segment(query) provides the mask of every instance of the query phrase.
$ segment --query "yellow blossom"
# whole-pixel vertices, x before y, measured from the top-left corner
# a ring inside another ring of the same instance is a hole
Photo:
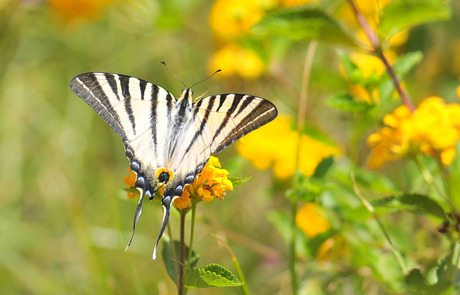
[[[89,20],[93,20],[99,17],[103,10],[118,0],[100,0],[96,1],[92,0],[49,0],[48,3],[50,10],[56,15],[64,22],[68,25],[74,25],[82,21]]]
[[[440,97],[427,97],[413,113],[405,106],[401,106],[395,109],[392,114],[387,114],[384,118],[385,127],[381,128],[379,132],[372,134],[368,137],[368,143],[372,148],[372,152],[369,158],[369,164],[371,168],[377,169],[387,162],[397,160],[420,152],[424,154],[439,157],[444,166],[451,163],[455,155],[455,147],[460,135],[460,104],[446,104]]]
[[[375,29],[380,20],[380,13],[384,6],[391,2],[391,0],[380,0],[378,1],[355,1],[355,4],[359,12],[365,17],[367,21],[373,29]],[[338,11],[338,18],[347,24],[347,26],[353,29],[360,28],[360,25],[356,19],[356,17],[349,4],[345,2]]]
[[[275,176],[280,179],[284,179],[293,175],[296,167],[297,147],[299,137],[297,132],[291,129],[292,118],[287,115],[280,115],[271,123],[253,132],[245,137],[243,142],[239,141],[236,147],[239,154],[244,158],[250,160],[255,167],[260,170],[267,169],[272,165]],[[304,175],[312,175],[321,160],[332,155],[338,154],[338,148],[321,142],[306,135],[300,136],[300,145],[299,168]]]
[[[339,235],[334,235],[323,242],[318,249],[316,253],[316,258],[322,261],[328,261],[341,259],[348,256],[349,249],[347,246],[346,241],[343,236]]]
[[[209,18],[210,25],[214,33],[222,40],[233,40],[249,32],[251,26],[258,22],[264,13],[264,7],[260,5],[261,1],[253,0],[216,0],[213,4]]]
[[[222,74],[228,76],[237,75],[245,79],[251,79],[256,78],[262,75],[265,67],[263,62],[257,54],[251,50],[243,48],[236,44],[230,43],[218,50],[211,58],[209,65],[210,72],[214,72],[218,68],[222,69]]]
[[[315,203],[306,203],[296,214],[296,224],[305,234],[308,238],[313,238],[319,234],[325,232],[331,228],[329,221],[325,217],[325,215],[321,208]]]
[[[280,0],[279,3],[281,7],[285,7],[298,6],[305,4],[309,4],[314,3],[317,1],[315,0]]]
[[[386,68],[382,61],[377,57],[373,55],[368,54],[359,52],[353,52],[349,54],[351,60],[360,70],[364,79],[368,79],[370,81],[376,80],[386,72]],[[379,89],[376,87],[369,87],[374,89],[368,89],[360,84],[350,83],[349,90],[353,97],[360,101],[364,101],[372,104],[379,103],[380,97]],[[388,60],[392,63],[396,58],[395,52],[388,51],[385,53]],[[347,76],[345,70],[341,65],[340,71],[343,76]],[[395,95],[395,98],[399,96]],[[395,90],[396,95],[397,93]]]

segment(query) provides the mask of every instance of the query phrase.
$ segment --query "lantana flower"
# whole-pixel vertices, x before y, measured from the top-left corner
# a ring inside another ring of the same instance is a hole
[[[218,68],[222,69],[222,75],[226,76],[235,75],[235,74],[245,79],[251,79],[259,77],[263,74],[265,66],[261,58],[253,51],[242,47],[235,43],[230,43],[217,50],[211,58],[209,64],[209,69],[211,73]]]
[[[291,129],[292,119],[289,115],[279,115],[273,122],[245,136],[243,140],[238,142],[236,147],[239,154],[244,158],[250,161],[258,169],[262,170],[267,169],[273,166],[274,176],[280,179],[285,179],[294,175],[296,167],[297,149],[299,138],[299,133]],[[337,155],[339,151],[335,146],[329,145],[306,135],[300,135],[300,142],[299,169],[303,175],[312,175],[321,160],[332,155]]]
[[[90,21],[98,18],[104,10],[115,2],[120,0],[100,0],[96,1],[92,0],[50,0],[48,3],[50,10],[56,15],[67,25],[74,25],[80,22],[85,21]]]
[[[369,158],[369,166],[374,169],[380,168],[385,163],[421,153],[439,158],[442,164],[447,165],[451,163],[456,153],[455,148],[460,136],[460,104],[446,104],[443,99],[436,97],[427,97],[412,114],[406,105],[397,107],[391,114],[387,114],[384,118],[385,127],[381,128],[379,132],[369,135],[367,142],[372,148],[372,152]]]
[[[326,218],[324,213],[322,209],[315,203],[310,202],[305,204],[296,214],[296,224],[304,233],[307,237],[312,238],[316,237],[319,234],[325,232],[330,229],[331,226],[329,222]]]
[[[200,174],[198,174],[194,182],[190,185],[186,186],[180,198],[176,199],[174,202],[174,206],[179,209],[186,209],[191,204],[192,198],[196,198],[205,202],[210,202],[215,198],[224,199],[226,195],[226,190],[233,190],[233,184],[227,177],[229,173],[226,169],[221,168],[221,165],[217,157],[211,156],[208,162],[205,166]],[[130,190],[134,187],[136,177],[135,173],[130,171],[130,173],[124,180],[128,187],[128,198],[136,198],[139,194]],[[160,195],[162,194],[161,187],[160,189]]]

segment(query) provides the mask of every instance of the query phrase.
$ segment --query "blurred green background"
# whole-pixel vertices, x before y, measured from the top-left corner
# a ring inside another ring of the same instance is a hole
[[[127,199],[123,179],[129,172],[121,141],[96,113],[70,90],[68,83],[77,74],[92,71],[112,72],[135,76],[160,85],[178,97],[183,86],[159,62],[164,61],[188,86],[204,78],[218,68],[210,61],[222,41],[214,36],[209,21],[213,1],[197,0],[119,0],[49,0],[0,0],[0,294],[175,294],[176,287],[167,275],[161,256],[153,262],[151,256],[163,215],[161,206],[154,202],[146,202],[133,243],[128,252],[123,252],[130,236],[137,200]],[[287,261],[286,231],[277,232],[269,217],[272,211],[288,211],[289,205],[284,195],[291,181],[274,182],[271,171],[258,171],[236,154],[233,146],[219,155],[222,165],[234,176],[253,176],[252,180],[228,193],[227,199],[199,205],[194,248],[201,256],[199,265],[218,263],[234,271],[230,255],[211,233],[226,239],[240,262],[250,289],[256,294],[290,294]],[[437,94],[453,102],[460,72],[460,39],[458,35],[458,3],[452,3],[452,20],[412,30],[405,44],[396,49],[398,53],[421,50],[426,57],[408,78],[406,86],[416,102],[428,95]],[[251,79],[221,73],[194,88],[195,95],[235,92],[255,94],[273,101],[281,113],[296,114],[298,97],[307,43],[275,43],[274,58],[261,49],[266,45],[263,41],[255,46],[266,63],[265,75]],[[310,84],[307,118],[343,149],[343,153],[357,164],[364,166],[370,150],[365,144],[367,128],[377,126],[351,126],[346,123],[352,116],[326,106],[325,101],[330,94],[349,86],[341,72],[336,49],[319,43],[315,56]],[[331,208],[348,202],[350,218],[357,212],[370,233],[374,232],[360,203],[349,189],[346,201],[334,203]],[[197,290],[194,294],[241,294],[238,288]],[[174,210],[170,224],[177,239],[179,224],[178,213]],[[356,270],[343,267],[344,278]],[[353,138],[357,146],[347,146],[348,138]],[[429,223],[430,229],[436,233],[436,224]],[[428,240],[438,246],[438,240],[432,237]],[[379,281],[371,276],[369,286]],[[398,219],[393,219],[395,228],[399,229]],[[350,285],[362,286],[352,279]],[[300,268],[308,270],[302,260]],[[414,223],[411,228],[424,227]],[[362,244],[363,253],[368,249]]]
[[[129,200],[123,190],[128,166],[121,141],[96,113],[73,93],[68,86],[70,79],[77,74],[90,71],[102,71],[128,74],[151,81],[179,96],[183,86],[159,62],[164,61],[188,86],[208,76],[208,59],[214,47],[207,16],[212,3],[208,1],[118,1],[88,1],[102,5],[88,12],[59,10],[46,1],[1,1],[0,6],[0,275],[0,294],[173,294],[177,289],[167,275],[161,257],[152,262],[151,256],[163,215],[161,206],[154,202],[145,203],[134,241],[128,252],[123,251],[130,236],[137,200]],[[268,200],[263,189],[249,185],[236,188],[226,199],[199,206],[195,246],[201,254],[201,265],[216,262],[232,267],[230,255],[209,233],[225,235],[229,231],[237,231],[233,240],[259,232],[261,241],[276,248],[277,238],[264,215],[267,208],[275,204]],[[230,242],[243,265],[247,277],[257,285],[267,287],[266,277],[279,274],[280,262],[260,261],[268,253],[277,256],[273,249],[257,249],[257,245]],[[238,79],[213,79],[194,87],[195,93],[224,93],[238,90],[263,96],[270,95],[260,84],[243,83]],[[233,147],[221,158],[224,166],[235,176],[246,176],[255,173],[245,170],[249,166],[235,156]],[[205,294],[232,294],[238,290],[213,290],[199,292]],[[177,239],[179,223],[176,213],[170,222]],[[271,176],[268,172],[255,177],[254,183],[261,183]],[[71,20],[72,13],[83,15]],[[73,1],[60,1],[63,6]]]

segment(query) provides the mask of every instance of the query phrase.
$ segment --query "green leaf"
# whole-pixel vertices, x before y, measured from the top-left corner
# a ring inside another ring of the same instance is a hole
[[[383,35],[391,36],[401,31],[415,26],[424,23],[443,20],[450,19],[451,13],[446,1],[436,0],[395,0],[384,7],[381,21],[379,27],[379,32],[385,34]]]
[[[122,189],[127,192],[135,193],[139,194],[139,192],[134,186],[130,186],[132,187]]]
[[[447,282],[443,280],[439,280],[436,284],[430,285],[425,277],[420,271],[419,269],[413,269],[405,278],[405,282],[412,291],[416,293],[425,295],[438,294],[438,295],[445,294],[453,294],[453,282]]]
[[[411,70],[423,60],[423,53],[420,51],[415,51],[402,55],[400,55],[397,60],[393,67],[398,77],[401,78],[405,77]]]
[[[418,194],[405,194],[401,196],[392,196],[374,201],[371,203],[375,206],[385,207],[411,211],[411,212],[422,215],[429,215],[443,219],[446,219],[446,214],[442,207],[434,200],[426,196]]]
[[[356,113],[363,113],[368,111],[373,108],[373,106],[367,102],[355,100],[350,94],[346,93],[341,93],[343,94],[335,94],[330,97],[327,101],[326,104],[329,106],[345,111]]]
[[[427,288],[428,285],[426,279],[422,274],[419,269],[412,269],[409,274],[405,277],[405,281],[407,285],[416,290],[421,291],[426,288]]]
[[[165,236],[164,238],[162,253],[163,260],[169,276],[177,285],[178,281],[179,262],[180,248],[180,243],[177,239],[173,241],[174,249],[174,257],[173,254],[170,239]],[[186,265],[186,267],[191,267],[191,268],[195,267],[199,259],[199,255],[196,252],[192,251],[192,255],[190,261],[190,265]],[[189,247],[185,245],[185,251],[186,263],[188,263]]]
[[[250,180],[253,177],[228,177],[228,178],[232,183],[233,187],[243,184]]]
[[[188,289],[202,288],[215,287],[228,287],[241,286],[243,283],[236,278],[229,270],[217,264],[211,264],[204,267],[204,269],[194,268],[186,268],[184,274],[184,286]]]
[[[254,33],[263,37],[271,35],[282,36],[295,40],[318,40],[341,45],[356,47],[355,42],[346,32],[335,19],[332,18],[323,11],[313,6],[297,6],[277,10],[274,12],[265,16],[262,20],[253,27]]]
[[[356,84],[364,85],[363,80],[364,80],[364,76],[361,70],[351,59],[349,54],[344,54],[346,53],[339,52],[338,54],[340,58],[346,72],[348,81],[351,83]]]
[[[325,158],[318,164],[312,177],[319,178],[323,178],[332,166],[333,166],[334,162],[334,157],[332,156]]]

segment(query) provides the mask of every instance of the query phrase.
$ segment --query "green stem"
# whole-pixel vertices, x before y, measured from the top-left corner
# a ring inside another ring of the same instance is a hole
[[[184,274],[185,252],[185,234],[184,236],[185,228],[185,218],[187,211],[185,210],[180,210],[180,247],[179,268],[179,278],[178,293],[179,295],[183,295],[184,293],[184,285],[183,278]]]
[[[243,273],[238,260],[236,256],[227,243],[227,242],[218,236],[213,234],[210,235],[216,238],[216,239],[222,243],[222,244],[227,250],[230,253],[232,261],[234,264],[239,279],[243,284],[241,287],[245,295],[250,295],[250,293],[246,283],[245,280]]]
[[[317,41],[312,41],[309,46],[307,51],[302,78],[302,85],[299,102],[299,106],[297,122],[298,124],[297,128],[298,136],[296,150],[296,162],[295,160],[296,175],[294,175],[293,186],[295,190],[299,186],[300,162],[300,157],[301,135],[302,137],[305,122],[307,101],[308,92],[311,70],[313,59],[317,44]],[[296,250],[297,228],[295,219],[297,211],[298,202],[295,198],[291,200],[291,232],[290,247],[289,266],[291,281],[292,294],[297,294],[298,290],[296,268]]]
[[[415,161],[421,173],[424,180],[429,186],[433,187],[437,194],[444,200],[448,202],[449,202],[448,198],[447,200],[444,193],[438,185],[437,185],[433,176],[430,172],[425,166],[420,158],[420,154],[415,156]]]
[[[290,249],[289,264],[289,268],[291,279],[291,283],[292,293],[293,295],[297,294],[297,283],[296,266],[295,261],[296,263],[296,243],[297,229],[295,220],[297,210],[297,206],[298,204],[297,200],[291,200],[291,230]]]
[[[191,222],[190,234],[189,249],[188,258],[187,267],[190,267],[191,260],[192,254],[194,233],[194,229],[196,213],[196,209],[197,201],[192,200],[192,204],[191,211],[192,211]]]
[[[167,230],[170,241],[171,254],[171,258],[173,262],[174,268],[174,272],[176,279],[178,276],[177,261],[175,247],[171,229],[169,221],[167,225]],[[178,283],[177,281],[176,284]]]
[[[250,293],[246,283],[245,278],[244,276],[238,260],[235,255],[232,256],[232,261],[234,265],[239,278],[242,283],[243,281],[243,285],[241,287],[244,295],[250,295]]]
[[[460,261],[460,242],[456,241],[454,244],[452,252],[452,257],[451,262],[448,266],[448,273],[450,274],[450,278],[453,282],[454,281],[457,275],[458,270]]]
[[[362,194],[358,188],[354,174],[352,173],[351,175],[353,186],[355,193],[358,197],[366,209],[372,214],[384,236],[390,246],[390,248],[398,263],[404,275],[408,275],[408,270],[404,260],[401,253],[397,249],[393,243],[383,224],[375,211],[374,207],[372,205]]]

